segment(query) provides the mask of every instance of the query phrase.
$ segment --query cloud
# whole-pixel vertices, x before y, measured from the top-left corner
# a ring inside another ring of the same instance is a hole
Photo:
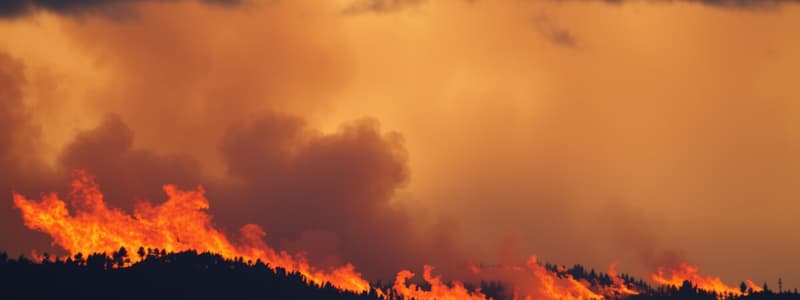
[[[23,107],[21,86],[24,80],[22,70],[23,65],[4,53],[0,53],[0,129],[0,153],[0,193],[4,196],[10,195],[11,189],[15,184],[15,174],[20,170],[16,158],[16,148],[18,136],[24,129],[24,124],[27,120]],[[15,226],[8,221],[0,227],[0,244],[8,245],[14,242],[13,227],[20,231],[19,223]],[[4,220],[22,221],[16,212],[10,209],[9,205],[4,205],[0,210],[0,216]]]
[[[305,121],[297,117],[272,113],[230,127],[222,139],[221,148],[231,175],[240,181],[239,188],[235,190],[235,202],[222,204],[231,213],[221,213],[220,216],[233,216],[237,219],[263,223],[268,232],[280,237],[324,236],[328,239],[338,241],[338,249],[344,258],[355,260],[370,274],[390,275],[397,270],[411,251],[412,240],[410,220],[406,213],[392,206],[389,201],[397,189],[403,186],[408,179],[405,151],[401,137],[396,133],[381,133],[376,120],[361,120],[345,124],[336,133],[324,134],[308,126]]]
[[[601,267],[627,249],[632,257],[621,257],[623,269],[640,260],[658,262],[660,245],[683,247],[706,266],[732,277],[754,270],[782,265],[780,259],[800,245],[776,220],[789,219],[797,174],[794,112],[798,109],[791,90],[796,48],[787,32],[764,30],[792,24],[794,10],[740,21],[735,13],[694,5],[649,5],[622,7],[610,5],[566,5],[554,10],[559,18],[532,23],[534,9],[522,9],[512,1],[479,1],[473,6],[454,1],[418,6],[426,12],[403,18],[341,18],[341,3],[282,1],[252,10],[222,9],[195,1],[168,2],[137,2],[135,22],[118,22],[92,13],[81,18],[44,14],[29,16],[38,22],[4,22],[1,29],[21,28],[8,45],[26,66],[13,59],[2,60],[0,123],[0,145],[3,194],[12,188],[29,196],[65,189],[70,168],[83,167],[98,174],[98,181],[112,205],[127,208],[138,198],[163,201],[160,185],[173,182],[186,189],[202,184],[208,192],[215,224],[229,232],[245,223],[263,224],[270,244],[293,251],[307,250],[315,262],[351,261],[372,280],[404,268],[456,257],[470,257],[485,263],[497,262],[487,252],[503,228],[519,231],[519,255],[538,254],[546,261]],[[18,212],[6,205],[7,213],[0,208],[0,245],[13,253],[47,249],[47,236],[24,229]],[[607,196],[635,203],[642,209],[615,218],[645,215],[665,218],[660,227],[642,230],[642,219],[634,217],[614,223],[591,220]],[[764,259],[746,258],[760,243],[740,243],[741,233],[774,241]],[[576,58],[568,51],[546,51],[535,24],[555,46],[596,46]],[[46,167],[28,157],[38,149],[41,138],[54,138]],[[725,256],[696,254],[704,245],[736,250]],[[743,257],[740,271],[714,261]],[[367,115],[380,119],[353,121],[337,129],[330,125]],[[659,26],[653,17],[663,17],[683,26]],[[639,232],[626,245],[626,227]],[[663,233],[663,239],[647,240],[651,232]],[[620,12],[635,9],[621,24]],[[759,199],[759,210],[753,210],[749,199]],[[420,228],[446,214],[428,230]],[[60,38],[35,33],[51,30]],[[58,74],[49,82],[40,73]],[[775,49],[772,57],[763,56],[766,48]],[[619,239],[600,233],[618,231]]]
[[[719,7],[738,8],[752,9],[757,8],[777,7],[783,4],[796,3],[800,3],[800,0],[656,0],[653,2],[687,2]],[[616,4],[619,4],[627,2],[636,2],[631,0],[601,0],[604,2]]]
[[[24,0],[10,0],[8,1],[4,1],[0,2],[0,17],[12,17],[17,16],[23,14],[27,11],[27,6]]]
[[[800,1],[796,0],[688,0],[688,2],[692,2],[715,6],[749,8],[764,7],[773,6],[790,3],[800,3]]]
[[[26,66],[20,61],[0,51],[0,129],[0,171],[0,193],[8,191],[7,189],[12,187],[16,189],[25,190],[34,182],[47,182],[47,176],[39,176],[40,168],[43,167],[37,157],[41,133],[40,127],[33,121],[32,117],[35,113],[25,104],[25,87],[27,80],[25,73]]]
[[[67,106],[57,114],[78,116],[70,109],[79,105],[88,111],[79,117],[97,120],[73,129],[57,147],[54,164],[42,169],[52,181],[19,192],[30,195],[51,191],[63,192],[72,169],[83,168],[94,174],[110,205],[129,210],[137,200],[164,201],[161,185],[173,182],[184,189],[204,185],[211,202],[210,212],[221,228],[237,228],[248,222],[264,226],[270,243],[290,251],[306,251],[314,263],[333,264],[336,260],[353,262],[364,274],[391,278],[400,268],[423,264],[409,211],[388,201],[408,181],[407,157],[402,136],[394,132],[383,132],[376,120],[364,119],[345,124],[330,134],[308,123],[316,111],[325,108],[328,96],[349,79],[352,69],[347,48],[342,46],[339,32],[326,17],[310,20],[295,17],[298,13],[324,9],[317,5],[288,1],[257,11],[223,10],[194,1],[167,3],[144,1],[136,4],[136,22],[118,22],[93,14],[80,19],[59,17],[58,28],[105,69],[113,82],[92,92],[92,101]],[[9,207],[8,218],[2,218],[3,228],[18,228],[0,243],[5,249],[29,253],[30,249],[57,251],[45,243],[32,243],[47,240],[43,235],[26,233],[18,214]],[[47,85],[26,85],[20,69],[7,81],[17,89],[2,89],[7,93],[15,93],[13,106],[22,109],[25,87],[34,92]],[[49,132],[55,125],[43,122],[42,112],[32,111]],[[52,95],[55,102],[74,89],[62,89]],[[12,114],[9,123],[18,124],[24,114]],[[17,175],[9,173],[2,183],[16,182]],[[40,105],[43,101],[30,97],[31,102]],[[233,27],[238,34],[231,40]],[[327,12],[338,10],[332,4]],[[17,144],[6,148],[18,150]],[[198,19],[214,21],[196,23]],[[26,236],[25,240],[9,238]],[[35,78],[38,70],[29,73]]]
[[[94,129],[79,133],[70,144],[66,146],[60,156],[61,170],[65,172],[77,169],[84,169],[97,176],[105,194],[107,201],[113,205],[129,209],[133,207],[133,200],[161,201],[163,197],[162,184],[173,183],[188,189],[207,182],[203,177],[199,163],[188,156],[182,155],[163,155],[140,149],[134,149],[134,132],[116,115],[112,114],[107,116],[103,122]]]
[[[49,174],[58,182],[62,193],[70,170],[84,169],[95,175],[105,199],[111,206],[131,210],[138,201],[164,201],[162,185],[170,182],[186,189],[202,185],[207,189],[215,220],[225,228],[236,228],[249,222],[264,225],[272,244],[293,252],[305,252],[314,264],[325,267],[353,261],[370,278],[390,278],[398,270],[411,265],[421,264],[421,244],[415,235],[409,213],[403,208],[389,203],[395,192],[408,181],[407,156],[401,135],[393,132],[382,133],[376,120],[364,119],[345,124],[335,133],[324,134],[311,127],[301,117],[278,113],[267,113],[250,120],[229,126],[219,143],[232,180],[204,176],[198,161],[185,154],[162,154],[136,147],[135,133],[117,114],[110,114],[95,128],[79,132],[59,155],[57,169],[49,169]],[[25,230],[15,211],[3,211],[3,230],[16,233],[3,236],[16,236]],[[13,164],[6,167],[8,178],[1,178],[3,184],[18,182],[21,173]],[[5,145],[3,153],[8,153],[19,146]],[[6,246],[21,241],[0,241]],[[51,186],[39,188],[39,192],[47,191]],[[43,244],[36,247],[47,252]],[[8,77],[0,76],[4,84]]]
[[[203,163],[205,171],[219,173],[223,166],[216,143],[231,123],[267,111],[278,111],[299,114],[312,114],[327,108],[329,96],[352,77],[354,67],[337,28],[330,19],[340,18],[334,14],[313,19],[295,18],[297,14],[320,10],[319,6],[295,2],[284,2],[256,7],[251,11],[240,9],[222,9],[185,0],[178,4],[144,3],[136,7],[139,12],[136,22],[117,22],[100,17],[62,21],[62,28],[100,64],[106,67],[113,82],[99,91],[97,97],[107,99],[92,107],[102,114],[109,111],[117,113],[136,133],[136,141],[144,147],[161,153],[190,152]],[[192,22],[201,19],[209,22]]]
[[[124,16],[135,12],[134,8],[130,5],[140,2],[173,2],[181,0],[8,0],[0,3],[0,18],[5,17],[18,17],[32,12],[41,10],[64,15],[101,14],[105,14],[113,16]],[[196,0],[200,2],[215,5],[235,5],[241,3],[243,0]]]
[[[263,224],[273,243],[286,250],[306,252],[314,264],[332,266],[347,261],[356,263],[360,270],[371,276],[389,278],[399,269],[421,263],[417,240],[408,211],[389,203],[395,192],[408,182],[407,154],[399,133],[381,131],[377,120],[365,119],[347,123],[334,133],[323,133],[312,127],[301,117],[280,113],[267,113],[228,126],[223,137],[217,142],[232,180],[204,176],[199,161],[185,153],[163,154],[137,147],[135,131],[118,114],[109,114],[94,128],[80,132],[62,149],[55,169],[44,169],[50,179],[47,183],[58,182],[62,193],[69,173],[73,169],[84,169],[95,175],[107,202],[112,206],[130,210],[138,200],[163,201],[162,185],[170,182],[187,189],[202,185],[206,187],[217,222],[230,229],[246,223]],[[0,56],[0,84],[3,88],[0,124],[9,129],[0,136],[3,173],[0,179],[5,191],[10,193],[10,184],[19,184],[25,177],[15,153],[25,149],[16,137],[28,129],[20,86],[24,81],[21,64]],[[13,237],[25,232],[17,212],[2,210],[4,236]],[[53,188],[53,183],[23,192],[35,194]],[[3,245],[19,244],[20,240],[1,240]],[[38,249],[48,249],[39,243]]]
[[[52,187],[53,177],[36,157],[40,135],[40,130],[31,120],[31,112],[24,103],[25,66],[22,62],[0,51],[0,129],[0,185],[0,195],[9,196],[12,190],[37,193],[42,189]],[[19,243],[18,237],[28,231],[22,224],[18,211],[13,210],[10,206],[2,205],[0,209],[0,219],[2,223],[0,227],[0,245],[15,245]],[[42,237],[28,239],[27,244],[46,245]],[[22,251],[23,247],[9,247],[8,251]]]
[[[0,131],[0,161],[8,162],[12,160],[12,147],[15,142],[15,136],[21,124],[26,123],[26,118],[23,103],[21,86],[24,80],[22,70],[22,64],[14,60],[4,53],[0,53],[0,124],[4,130]]]

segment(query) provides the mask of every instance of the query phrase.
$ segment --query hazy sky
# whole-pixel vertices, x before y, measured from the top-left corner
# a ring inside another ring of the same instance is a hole
[[[601,270],[618,260],[620,270],[644,276],[673,254],[732,284],[748,278],[775,286],[779,275],[788,287],[800,287],[800,108],[800,6],[791,1],[565,1],[482,0],[129,1],[99,5],[94,1],[33,1],[0,5],[0,186],[8,196],[0,209],[0,248],[15,253],[48,248],[48,236],[24,228],[19,212],[11,207],[11,189],[31,195],[67,189],[69,170],[82,167],[93,173],[112,204],[129,210],[136,200],[163,201],[162,184],[175,183],[186,188],[206,186],[217,224],[231,231],[247,222],[263,224],[271,243],[288,250],[307,250],[320,265],[351,261],[370,278],[387,277],[400,270],[430,263],[455,269],[466,261],[484,262],[521,261],[530,254],[560,264],[581,263]]]

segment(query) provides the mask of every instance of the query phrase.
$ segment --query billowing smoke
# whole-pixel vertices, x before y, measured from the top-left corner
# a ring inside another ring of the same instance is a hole
[[[46,185],[34,184],[37,180],[52,178],[66,186],[69,170],[84,169],[95,175],[109,204],[131,210],[135,201],[163,201],[165,197],[160,187],[166,182],[189,188],[201,184],[207,187],[218,222],[232,228],[250,222],[264,225],[273,241],[294,252],[307,252],[314,263],[333,266],[343,264],[343,260],[358,259],[368,274],[388,276],[412,262],[408,259],[415,251],[416,244],[410,217],[405,210],[389,205],[394,193],[408,181],[408,173],[403,139],[398,133],[382,132],[377,121],[365,119],[345,124],[335,133],[323,133],[309,126],[302,118],[288,114],[268,113],[230,124],[218,143],[229,177],[222,179],[205,176],[200,161],[185,153],[161,154],[135,147],[135,133],[118,114],[110,114],[95,128],[80,132],[62,150],[53,169],[27,155],[35,151],[36,127],[30,122],[22,102],[21,85],[23,81],[22,64],[3,55],[0,82],[3,86],[1,122],[4,126],[2,141],[3,190],[33,191],[31,187],[50,188]],[[17,238],[24,233],[17,213],[4,208],[3,215],[4,245],[24,248],[42,246],[25,243]]]
[[[57,250],[46,235],[27,230],[9,201],[12,189],[31,198],[46,191],[66,192],[70,171],[80,167],[94,174],[110,205],[130,210],[137,200],[164,201],[162,184],[173,183],[184,189],[206,188],[214,223],[230,234],[247,222],[261,225],[271,246],[292,251],[307,251],[312,263],[331,266],[351,261],[368,279],[393,277],[398,270],[433,264],[442,275],[467,278],[466,262],[522,265],[531,253],[560,264],[583,263],[599,269],[620,258],[620,271],[640,274],[686,259],[733,279],[766,265],[756,279],[762,282],[783,256],[800,250],[796,235],[790,235],[796,203],[798,108],[793,78],[799,44],[788,29],[798,25],[795,5],[782,5],[781,14],[740,12],[708,7],[761,8],[793,1],[693,1],[696,5],[663,5],[657,1],[625,1],[625,5],[607,5],[606,1],[343,1],[184,1],[4,1],[2,5],[0,79],[0,192],[9,196],[0,208],[0,249],[14,254]],[[724,247],[730,258],[708,249]],[[348,10],[378,14],[341,15]],[[748,256],[755,250],[770,254],[763,257]],[[741,258],[740,266],[726,263]]]
[[[39,73],[5,54],[0,59],[1,122],[4,129],[0,135],[0,182],[4,195],[14,191],[34,195],[50,190],[64,192],[71,170],[84,169],[95,175],[109,205],[130,210],[136,201],[164,201],[162,185],[169,182],[188,189],[202,184],[207,189],[216,221],[232,231],[247,222],[265,226],[270,242],[292,252],[306,251],[313,263],[332,266],[353,260],[367,276],[389,278],[409,264],[420,248],[408,210],[390,203],[396,191],[408,182],[407,154],[401,134],[382,130],[377,119],[349,121],[331,133],[313,127],[299,113],[313,103],[325,104],[324,95],[348,76],[348,67],[342,63],[342,54],[329,46],[337,43],[317,40],[310,29],[302,29],[286,10],[304,10],[309,8],[291,5],[278,12],[267,12],[274,27],[255,26],[264,16],[248,16],[246,12],[220,12],[209,6],[188,2],[184,4],[147,2],[136,6],[141,15],[137,22],[117,22],[104,16],[64,22],[62,27],[95,51],[103,64],[114,67],[115,87],[100,91],[108,100],[88,110],[97,125],[79,129],[55,150],[55,160],[36,153],[42,147],[41,131],[54,128],[36,112],[42,102],[25,103],[25,88],[35,84],[25,78]],[[26,253],[33,249],[51,249],[41,235],[22,240],[13,237],[31,234],[23,228],[18,213],[5,205],[2,211],[2,244],[8,251]],[[245,47],[216,47],[216,39],[226,39],[230,32],[210,24],[203,30],[184,21],[199,17],[222,18],[243,26],[249,35],[261,37]],[[24,4],[65,13],[106,4],[98,2],[50,3],[28,2]],[[189,36],[184,40],[174,38],[174,34]],[[195,43],[207,40],[205,47]]]

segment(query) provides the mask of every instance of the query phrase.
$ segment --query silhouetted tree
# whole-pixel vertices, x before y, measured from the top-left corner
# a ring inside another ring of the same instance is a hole
[[[169,253],[161,249],[141,249],[137,253],[142,257],[148,255],[146,259],[126,265],[127,250],[121,249],[108,255],[104,253],[93,253],[86,258],[86,264],[72,263],[68,260],[64,263],[36,263],[23,256],[16,260],[7,258],[7,254],[0,252],[0,299],[110,299],[194,299],[198,300],[239,299],[325,299],[348,300],[405,300],[391,289],[391,283],[384,285],[378,281],[372,286],[384,289],[387,297],[381,298],[375,288],[361,294],[337,290],[330,283],[314,284],[299,273],[271,267],[258,260],[253,264],[247,264],[242,257],[227,259],[219,255],[192,251]],[[644,281],[625,274],[619,274],[629,286],[641,291],[639,295],[609,297],[610,300],[800,300],[798,290],[770,293],[765,282],[765,293],[753,293],[750,289],[746,295],[730,293],[717,294],[700,289],[688,280],[677,286],[650,287]],[[568,270],[556,265],[546,265],[560,276],[571,276],[592,284],[592,289],[596,291],[599,286],[612,284],[610,275],[600,272],[593,272],[578,264]],[[480,288],[486,295],[497,300],[512,300],[514,290],[506,287],[503,282],[484,282],[475,285],[466,284],[468,289]],[[75,254],[75,261],[83,260],[83,255]],[[740,291],[747,284],[739,284]],[[423,288],[431,288],[418,282]]]
[[[695,289],[690,281],[686,280],[684,280],[679,290],[682,294],[691,295],[695,294]]]
[[[127,251],[123,245],[118,251],[113,253],[112,256],[113,262],[115,266],[119,267],[123,267],[127,261],[127,257],[128,255]]]
[[[84,260],[83,255],[81,252],[78,252],[78,253],[74,255],[74,262],[75,264],[80,266],[84,264]]]
[[[109,268],[126,256],[127,251],[118,251],[110,254],[96,253],[88,256],[84,266],[72,265],[65,267],[61,263],[41,264],[33,263],[23,256],[0,264],[0,299],[53,299],[72,298],[93,300],[98,299],[199,299],[304,299],[379,300],[378,293],[374,289],[360,294],[337,290],[330,283],[312,284],[299,273],[278,268],[274,269],[259,261],[251,265],[241,263],[241,257],[235,260],[227,259],[215,254],[188,251],[179,253],[169,253],[159,250],[156,258],[152,258],[121,268]]]

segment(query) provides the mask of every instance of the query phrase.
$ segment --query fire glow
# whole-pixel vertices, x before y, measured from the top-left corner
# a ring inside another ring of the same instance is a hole
[[[663,267],[659,268],[658,272],[652,275],[651,279],[657,283],[676,287],[680,287],[684,281],[690,281],[699,288],[708,291],[713,291],[721,295],[727,294],[738,295],[745,294],[739,288],[725,284],[719,277],[699,275],[699,267],[690,265],[686,263],[680,263],[677,267],[671,268],[667,268]],[[745,281],[748,288],[755,292],[760,292],[764,290],[750,280]]]
[[[14,205],[21,210],[26,227],[48,233],[53,239],[53,243],[65,249],[71,256],[80,253],[111,253],[121,248],[134,249],[141,247],[176,252],[191,250],[215,253],[227,258],[240,258],[253,262],[260,261],[274,268],[278,267],[301,274],[309,281],[319,285],[329,282],[337,289],[359,293],[369,292],[372,287],[350,263],[336,268],[323,270],[312,266],[302,254],[293,254],[273,249],[264,242],[265,232],[259,225],[247,224],[240,228],[240,241],[234,243],[222,232],[214,227],[211,216],[206,213],[209,202],[202,187],[192,190],[181,190],[170,184],[162,186],[169,199],[160,204],[145,202],[138,203],[131,214],[107,206],[99,187],[90,174],[80,170],[74,172],[69,195],[72,215],[65,202],[54,193],[45,194],[40,201],[31,200],[17,193],[13,195]],[[611,265],[608,272],[613,285],[605,286],[574,278],[563,270],[552,271],[539,264],[537,256],[530,256],[526,265],[486,269],[475,266],[470,267],[473,274],[485,278],[512,278],[515,299],[614,299],[620,296],[640,294],[633,288],[628,286],[615,270],[616,263]],[[466,299],[471,300],[490,299],[478,289],[470,290],[461,282],[446,283],[441,277],[432,275],[433,267],[425,264],[422,278],[431,287],[427,290],[409,281],[416,275],[408,270],[400,270],[390,291],[377,290],[380,295],[392,294],[417,299]],[[699,268],[683,263],[676,268],[661,268],[651,277],[656,283],[678,287],[686,280],[693,282],[698,288],[723,294],[743,294],[739,290],[722,282],[719,278],[699,275]],[[748,280],[747,283],[752,290],[758,292],[760,288]],[[135,262],[143,258],[131,257]]]
[[[72,255],[79,253],[111,253],[122,247],[133,249],[140,247],[162,249],[168,252],[195,250],[213,252],[229,258],[240,257],[252,261],[259,260],[274,267],[280,267],[292,272],[298,272],[314,283],[321,284],[328,282],[340,289],[357,292],[367,292],[370,286],[350,263],[327,272],[311,267],[303,256],[276,251],[263,242],[264,231],[259,225],[247,224],[240,229],[241,239],[240,243],[233,243],[220,231],[213,226],[211,216],[204,212],[210,206],[202,187],[187,191],[179,190],[175,185],[165,185],[164,190],[170,199],[159,205],[143,202],[138,203],[132,216],[118,209],[107,207],[98,186],[90,175],[83,171],[75,171],[73,178],[70,195],[72,207],[76,210],[71,216],[65,202],[54,193],[44,195],[42,201],[33,201],[14,193],[14,204],[22,211],[24,222],[27,227],[48,233],[53,239],[55,244],[65,249]]]

